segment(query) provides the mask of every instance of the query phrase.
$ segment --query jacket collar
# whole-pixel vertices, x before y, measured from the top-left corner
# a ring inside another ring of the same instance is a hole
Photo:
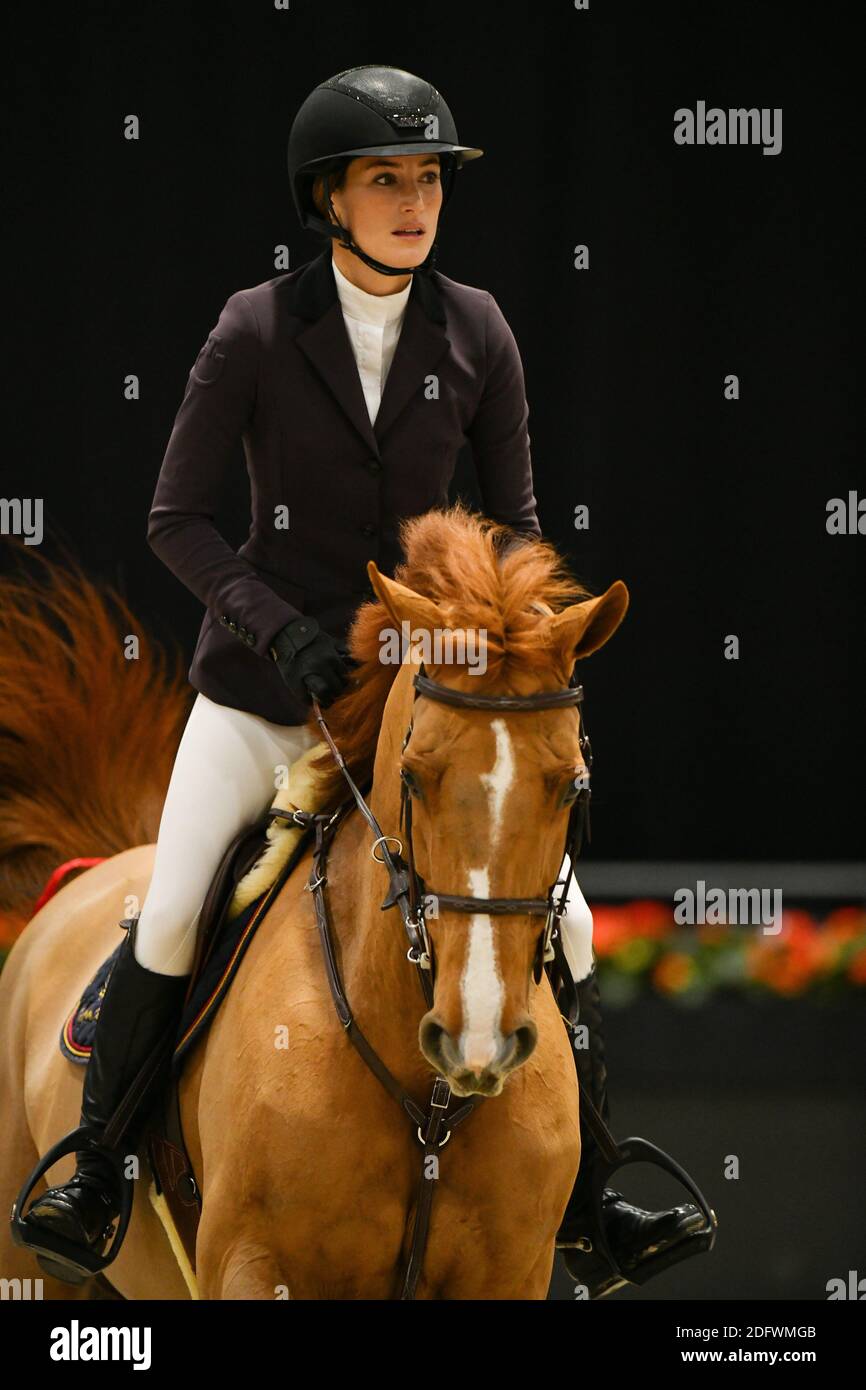
[[[340,302],[332,266],[332,255],[330,245],[317,257],[304,266],[292,286],[291,312],[303,318],[316,321],[334,304]],[[416,301],[430,320],[444,325],[447,321],[440,292],[432,276],[423,272],[414,276],[408,303]]]
[[[344,411],[378,459],[385,433],[414,396],[417,400],[427,378],[450,347],[444,303],[433,276],[424,273],[414,276],[400,335],[386,382],[374,427],[371,423],[361,382],[345,323],[331,262],[331,247],[327,248],[305,267],[287,288],[286,305],[288,312],[306,321],[294,340],[326,383],[340,408]]]

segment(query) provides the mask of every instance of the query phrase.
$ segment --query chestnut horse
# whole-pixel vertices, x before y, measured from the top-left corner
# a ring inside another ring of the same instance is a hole
[[[325,713],[326,724],[359,786],[373,777],[367,803],[386,832],[398,832],[401,767],[412,775],[417,870],[441,892],[495,897],[542,897],[558,875],[567,826],[570,787],[583,771],[577,706],[510,713],[456,708],[413,696],[418,646],[391,664],[382,657],[386,635],[411,631],[413,641],[455,631],[483,633],[484,662],[476,669],[422,652],[426,673],[439,682],[481,694],[528,694],[567,686],[575,661],[602,647],[623,619],[629,598],[622,582],[590,599],[550,543],[536,540],[503,553],[507,530],[459,505],[404,522],[401,538],[406,559],[391,580],[368,565],[377,599],[358,610],[348,639],[359,665],[350,688]],[[181,1123],[204,1200],[196,1250],[198,1293],[201,1298],[389,1299],[395,1296],[412,1232],[420,1153],[412,1125],[351,1045],[332,1005],[309,892],[309,851],[289,877],[259,928],[211,1027],[190,1051],[180,1082]],[[371,855],[372,833],[354,808],[334,838],[328,861],[327,895],[342,977],[356,1019],[382,1060],[425,1111],[437,1070],[461,1093],[488,1096],[441,1150],[419,1298],[544,1299],[548,1289],[558,1228],[578,1169],[580,1150],[576,1072],[567,1035],[546,977],[534,984],[532,968],[540,918],[442,912],[428,923],[437,963],[433,1009],[427,1013],[396,906],[382,911],[388,873]],[[41,851],[52,845],[47,803],[65,817],[63,848],[111,855],[69,883],[33,917],[14,944],[1,978],[0,1205],[6,1213],[38,1156],[78,1123],[83,1070],[58,1052],[58,1031],[84,986],[118,941],[118,922],[144,901],[153,859],[152,842],[112,853],[98,819],[132,798],[153,803],[154,789],[129,734],[161,761],[153,777],[165,777],[166,749],[153,747],[154,728],[176,729],[184,696],[176,683],[141,697],[140,724],[113,728],[130,710],[117,695],[79,730],[95,768],[113,763],[114,795],[94,807],[87,786],[62,785],[69,764],[62,747],[36,753],[36,731],[59,737],[70,711],[48,703],[20,743],[15,791],[0,805],[0,845],[6,857],[0,885],[14,881],[10,824],[26,839],[26,777],[51,772],[52,785],[41,789]],[[189,1293],[148,1196],[149,1170],[142,1156],[125,1244],[102,1276],[124,1298],[187,1298]],[[56,676],[57,625],[44,624],[44,656],[30,671],[34,703]],[[14,1245],[4,1221],[0,1270],[7,1279],[38,1273],[33,1254]],[[347,796],[342,776],[324,747],[320,804],[335,805]],[[104,660],[86,666],[110,694],[109,669],[122,681],[104,624]],[[86,650],[94,618],[91,599],[65,622]],[[89,1292],[44,1277],[44,1296],[69,1299]],[[70,1155],[52,1168],[50,1182],[66,1181],[74,1164]],[[423,1049],[431,1035],[450,1043],[429,1060]],[[4,704],[0,716],[8,725],[23,717]],[[413,712],[412,740],[401,748]],[[521,1048],[502,1046],[519,1033]]]

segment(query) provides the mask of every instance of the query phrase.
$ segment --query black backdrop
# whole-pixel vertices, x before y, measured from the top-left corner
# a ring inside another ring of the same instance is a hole
[[[852,860],[862,855],[863,536],[827,536],[826,500],[866,484],[857,429],[862,391],[854,360],[863,223],[860,53],[854,41],[856,7],[732,3],[719,7],[550,3],[504,7],[489,0],[421,6],[292,0],[291,7],[211,2],[21,10],[9,43],[12,148],[5,161],[7,218],[14,235],[3,307],[12,345],[1,495],[43,497],[47,527],[66,536],[94,572],[120,585],[151,628],[191,650],[203,609],[147,549],[145,517],[190,365],[229,293],[272,277],[274,246],[288,244],[293,269],[319,250],[297,226],[285,174],[285,143],[292,114],[314,84],[354,63],[387,62],[424,74],[446,95],[464,142],[482,145],[486,156],[463,172],[443,224],[439,268],[454,279],[491,290],[511,323],[524,358],[540,523],[596,591],[622,577],[633,598],[624,628],[583,670],[595,753],[593,858]],[[675,146],[673,112],[697,104],[783,109],[782,148]],[[219,520],[234,544],[245,537],[247,494],[239,449],[237,483]],[[123,400],[125,373],[141,376],[142,400]],[[140,141],[122,138],[127,113],[141,117]],[[727,633],[741,637],[740,661],[722,658]],[[740,376],[740,401],[722,398],[727,373]],[[590,506],[590,531],[574,531],[574,507]],[[573,269],[572,248],[587,243],[590,270]],[[470,459],[457,481],[473,497]]]

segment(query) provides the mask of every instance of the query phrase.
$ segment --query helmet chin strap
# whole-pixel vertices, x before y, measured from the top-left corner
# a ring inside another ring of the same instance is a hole
[[[329,235],[340,241],[341,245],[353,253],[371,268],[382,274],[389,275],[400,275],[413,274],[420,271],[428,272],[434,269],[437,255],[438,227],[436,237],[424,262],[416,266],[400,267],[389,266],[370,256],[358,247],[352,238],[351,233],[340,223],[329,195],[328,206],[337,226],[328,226]]]

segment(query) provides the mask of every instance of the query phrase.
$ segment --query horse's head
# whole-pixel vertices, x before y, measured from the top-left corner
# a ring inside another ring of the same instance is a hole
[[[490,659],[481,675],[464,662],[447,661],[444,634],[455,634],[462,604],[438,602],[380,574],[372,562],[368,568],[372,584],[399,631],[411,641],[406,679],[395,683],[385,720],[395,725],[382,744],[412,797],[412,840],[416,867],[427,889],[425,913],[434,967],[434,1005],[421,1021],[418,1041],[425,1057],[459,1095],[500,1093],[505,1077],[529,1057],[538,1037],[533,1017],[534,969],[544,918],[517,910],[504,913],[461,911],[438,901],[437,893],[477,898],[545,898],[556,878],[564,851],[570,808],[586,774],[578,706],[516,710],[455,707],[415,692],[410,679],[424,661],[424,674],[440,684],[479,696],[534,695],[567,687],[575,662],[600,648],[620,625],[628,605],[628,589],[618,580],[603,594],[557,611],[528,597],[520,612],[486,630],[479,645]],[[410,737],[397,755],[411,721]]]

